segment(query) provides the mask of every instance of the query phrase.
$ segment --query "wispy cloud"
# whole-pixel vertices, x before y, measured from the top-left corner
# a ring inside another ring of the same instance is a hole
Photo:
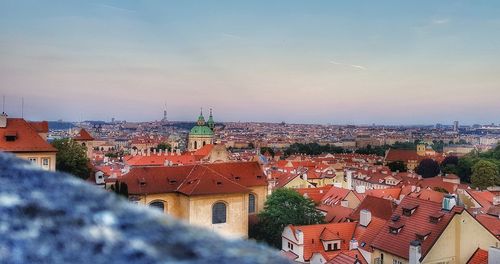
[[[441,19],[434,19],[430,22],[432,22],[432,24],[438,25],[447,24],[451,21],[449,20],[451,19],[445,18]]]
[[[337,65],[346,66],[362,70],[366,70],[367,68],[365,66],[353,64],[344,63],[332,60],[331,59],[330,63],[333,64]]]
[[[225,37],[237,39],[241,39],[242,37],[238,35],[230,33],[224,32],[222,32],[221,35]]]
[[[103,8],[110,9],[116,11],[130,13],[135,12],[135,10],[133,10],[116,6],[107,4],[98,4],[98,6]]]

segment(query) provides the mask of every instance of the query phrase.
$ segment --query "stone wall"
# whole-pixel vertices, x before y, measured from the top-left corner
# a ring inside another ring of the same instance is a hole
[[[288,263],[276,252],[262,245],[242,240],[225,240],[214,233],[180,223],[152,209],[132,204],[125,200],[103,190],[90,185],[76,178],[66,174],[44,171],[27,162],[5,153],[0,153],[0,259],[2,263],[138,263]]]

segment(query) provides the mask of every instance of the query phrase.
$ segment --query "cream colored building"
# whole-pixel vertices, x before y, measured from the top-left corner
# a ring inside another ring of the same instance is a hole
[[[172,216],[191,224],[212,230],[227,237],[236,238],[248,238],[248,220],[250,216],[263,210],[267,195],[267,181],[259,164],[255,162],[234,162],[232,163],[219,163],[187,166],[169,167],[141,167],[135,168],[118,180],[127,184],[130,196],[138,203],[155,207]]]
[[[0,151],[12,153],[19,157],[30,161],[45,170],[56,171],[56,156],[57,150],[50,144],[46,140],[46,136],[48,132],[48,126],[47,122],[28,122],[21,118],[7,118],[7,115],[4,113],[0,115]]]

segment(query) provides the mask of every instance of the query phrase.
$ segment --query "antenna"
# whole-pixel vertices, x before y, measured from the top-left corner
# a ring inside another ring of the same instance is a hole
[[[3,115],[5,112],[5,95],[3,95],[3,99],[2,110]]]

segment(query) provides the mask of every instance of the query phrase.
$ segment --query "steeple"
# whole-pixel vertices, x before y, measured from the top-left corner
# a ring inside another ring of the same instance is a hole
[[[212,130],[214,130],[215,126],[215,122],[214,122],[212,113],[212,109],[210,107],[210,113],[209,118],[207,123],[208,127]]]
[[[198,117],[197,124],[199,126],[204,126],[205,124],[205,120],[203,114],[203,109],[201,108],[200,112],[200,116]]]

